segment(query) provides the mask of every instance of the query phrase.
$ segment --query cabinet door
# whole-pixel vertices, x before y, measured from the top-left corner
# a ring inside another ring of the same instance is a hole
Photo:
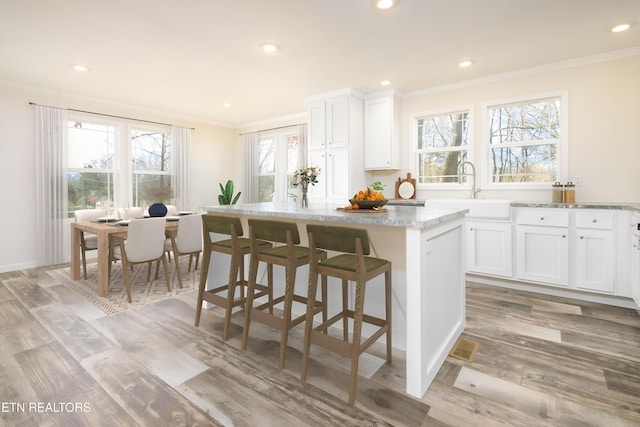
[[[640,240],[635,235],[632,239],[631,258],[631,266],[630,270],[631,276],[630,278],[631,292],[632,297],[636,304],[640,309]]]
[[[512,227],[511,223],[501,223],[485,221],[466,221],[467,255],[467,271],[472,273],[487,274],[507,277],[511,277],[512,273]]]
[[[319,101],[308,105],[309,123],[309,134],[308,136],[309,142],[308,150],[318,149],[324,149],[326,144],[326,134],[325,101]]]
[[[349,101],[347,96],[342,96],[328,99],[325,106],[326,110],[326,138],[327,142],[326,147],[327,149],[342,147],[348,147],[349,143]]]
[[[575,245],[576,253],[576,287],[582,289],[601,292],[613,293],[615,290],[615,280],[614,267],[615,263],[614,252],[614,236],[612,231],[606,230],[601,230],[578,228],[576,230],[576,241]]]
[[[365,127],[364,131],[365,149],[365,169],[387,169],[391,167],[392,157],[392,114],[391,110],[392,106],[390,97],[382,97],[365,101]]]
[[[327,175],[326,179],[327,189],[326,195],[327,199],[335,199],[346,203],[350,196],[349,191],[351,191],[349,187],[349,149],[338,149],[336,150],[328,150],[326,159],[327,169]]]
[[[561,227],[547,227],[520,225],[517,228],[517,277],[524,280],[528,280],[566,287],[568,286],[568,264],[569,260],[568,251],[569,247],[568,240],[568,229]]]
[[[308,153],[309,165],[319,167],[322,173],[318,176],[317,183],[308,187],[308,199],[325,199],[327,192],[327,183],[328,175],[325,150],[309,150]]]

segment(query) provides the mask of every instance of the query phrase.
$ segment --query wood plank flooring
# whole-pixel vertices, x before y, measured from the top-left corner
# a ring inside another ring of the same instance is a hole
[[[313,347],[307,383],[299,381],[303,327],[297,327],[290,337],[285,370],[278,370],[279,333],[255,322],[251,326],[248,350],[240,351],[243,313],[236,313],[229,341],[222,343],[222,311],[217,308],[204,311],[199,329],[193,326],[196,294],[187,294],[110,317],[53,280],[43,268],[0,274],[0,425],[12,426],[68,425],[73,426],[266,426],[374,426],[640,426],[640,316],[637,311],[471,283],[467,283],[467,324],[463,337],[480,345],[473,364],[449,357],[423,399],[413,399],[405,394],[405,354],[395,349],[393,365],[384,364],[384,346],[376,346],[362,358],[356,407],[346,405],[349,361]]]

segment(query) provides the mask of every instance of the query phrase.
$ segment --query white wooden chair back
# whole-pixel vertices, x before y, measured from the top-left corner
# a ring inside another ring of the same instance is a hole
[[[74,217],[76,222],[87,221],[95,221],[99,218],[104,216],[105,214],[104,210],[100,209],[83,209],[79,210],[74,210]]]
[[[131,220],[128,226],[126,245],[126,251],[127,259],[131,262],[143,262],[160,258],[164,252],[165,232],[165,217],[153,218]]]
[[[179,218],[178,227],[176,238],[176,243],[178,252],[183,253],[192,253],[201,251],[203,246],[202,220],[200,214],[195,214],[191,215],[184,215]]]

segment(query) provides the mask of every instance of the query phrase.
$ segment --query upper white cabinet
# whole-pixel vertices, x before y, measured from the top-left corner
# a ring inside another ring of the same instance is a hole
[[[365,170],[378,170],[399,169],[399,151],[400,117],[399,98],[393,92],[369,97],[364,102],[364,138]]]
[[[351,194],[365,186],[364,162],[362,153],[364,149],[363,133],[364,129],[363,108],[363,96],[350,89],[346,89],[336,92],[315,96],[307,100],[308,104],[309,125],[308,136],[308,165],[320,167],[322,172],[318,179],[319,183],[309,188],[309,199],[326,199],[346,203]]]

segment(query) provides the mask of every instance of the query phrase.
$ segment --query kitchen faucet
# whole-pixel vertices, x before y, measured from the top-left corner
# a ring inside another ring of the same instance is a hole
[[[457,169],[458,177],[458,181],[461,185],[463,183],[462,178],[465,176],[472,176],[473,181],[472,182],[472,198],[475,199],[476,195],[480,190],[476,190],[476,174],[474,164],[469,161],[462,161],[458,166],[458,171]],[[464,173],[465,164],[471,166],[472,173]]]

